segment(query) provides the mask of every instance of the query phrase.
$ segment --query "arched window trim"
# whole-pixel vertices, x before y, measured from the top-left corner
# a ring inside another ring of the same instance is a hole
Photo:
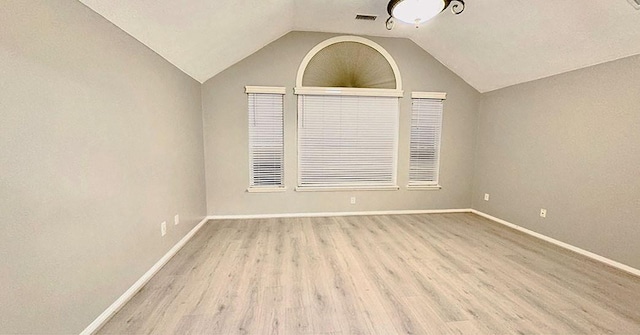
[[[304,58],[299,67],[296,80],[295,94],[320,95],[347,95],[370,96],[385,96],[402,97],[403,95],[401,75],[397,64],[391,55],[382,47],[378,44],[368,39],[357,36],[346,35],[344,36],[339,36],[328,39],[320,43],[310,50]],[[328,46],[343,42],[354,42],[363,44],[372,48],[379,52],[387,61],[393,70],[396,85],[396,89],[362,88],[323,87],[315,87],[303,86],[303,79],[306,68],[316,54]]]

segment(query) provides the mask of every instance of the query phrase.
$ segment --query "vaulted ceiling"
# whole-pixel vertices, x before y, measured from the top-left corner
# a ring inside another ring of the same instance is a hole
[[[625,0],[467,0],[466,10],[459,16],[446,11],[417,29],[409,25],[397,24],[391,32],[385,29],[387,0],[236,0],[232,1],[212,0],[79,0],[106,18],[198,81],[203,82],[285,34],[294,30],[409,38],[478,90],[484,92],[633,55],[640,54],[640,10],[636,10]],[[376,21],[354,21],[355,14],[368,14],[379,15]]]

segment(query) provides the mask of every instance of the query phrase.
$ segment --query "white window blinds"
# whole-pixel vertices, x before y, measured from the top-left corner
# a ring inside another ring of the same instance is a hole
[[[409,186],[438,186],[440,145],[442,124],[443,102],[444,94],[414,94],[412,101],[412,109],[410,139],[410,159]],[[424,96],[433,96],[433,98],[421,98]]]
[[[396,168],[398,125],[398,97],[388,97],[322,95],[299,95],[298,137],[299,163],[299,188],[328,188],[335,187],[339,188],[396,187]]]
[[[283,100],[284,88],[247,87],[248,99],[250,177],[250,188],[284,188],[284,168],[283,121],[284,107]]]

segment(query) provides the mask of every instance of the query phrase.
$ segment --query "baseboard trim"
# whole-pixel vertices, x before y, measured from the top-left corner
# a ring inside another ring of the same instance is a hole
[[[548,242],[600,262],[636,276],[640,276],[640,270],[597,254],[591,252],[572,245],[522,227],[507,221],[474,209],[470,212],[486,218],[498,223],[519,231],[529,235]]]
[[[469,208],[467,209],[447,209],[425,210],[400,210],[378,211],[368,211],[346,212],[326,212],[304,213],[290,213],[268,214],[235,215],[212,215],[207,217],[212,220],[235,219],[255,219],[278,218],[318,217],[354,216],[375,215],[395,215],[418,214],[433,214],[456,213],[468,213],[473,211]]]
[[[182,247],[186,244],[209,219],[210,218],[206,217],[201,221],[178,242],[157,262],[125,292],[102,313],[88,326],[79,335],[89,335],[95,333],[137,293]]]

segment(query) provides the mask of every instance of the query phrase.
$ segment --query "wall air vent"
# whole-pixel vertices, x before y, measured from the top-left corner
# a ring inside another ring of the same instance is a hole
[[[355,18],[357,20],[374,21],[377,19],[377,16],[373,15],[359,14],[357,14]],[[634,0],[629,0],[632,1]]]
[[[628,1],[636,10],[640,10],[640,0],[628,0]]]

